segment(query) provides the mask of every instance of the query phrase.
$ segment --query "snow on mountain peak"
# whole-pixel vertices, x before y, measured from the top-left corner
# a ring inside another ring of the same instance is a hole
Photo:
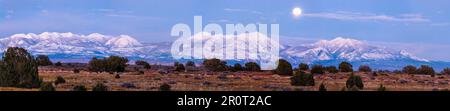
[[[109,45],[116,48],[130,48],[140,46],[142,46],[142,44],[135,39],[127,35],[120,35],[119,37],[111,39],[105,43],[107,44],[105,45]]]
[[[342,47],[363,47],[367,45],[367,43],[357,40],[348,38],[346,38],[342,37],[338,37],[332,40],[321,40],[315,43],[314,45],[318,46],[327,47],[335,47],[333,48]]]

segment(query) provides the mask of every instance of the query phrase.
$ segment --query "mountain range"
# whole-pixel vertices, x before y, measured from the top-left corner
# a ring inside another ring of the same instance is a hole
[[[9,47],[23,47],[33,54],[36,55],[42,54],[47,55],[53,60],[71,62],[86,62],[93,57],[106,57],[112,55],[124,56],[132,60],[146,60],[155,63],[171,63],[175,61],[171,56],[170,52],[171,42],[147,43],[142,43],[132,37],[127,35],[111,36],[95,33],[87,35],[82,35],[69,33],[45,32],[40,34],[15,34],[11,36],[0,39],[0,49],[2,53]],[[280,57],[289,61],[295,66],[301,63],[329,65],[338,65],[340,62],[345,61],[352,63],[356,69],[359,65],[368,65],[375,69],[391,70],[400,69],[407,65],[413,65],[417,66],[424,65],[429,65],[433,67],[437,70],[441,70],[446,67],[450,67],[450,62],[436,61],[427,60],[413,55],[406,51],[393,49],[372,45],[364,41],[341,37],[338,37],[332,40],[320,40],[314,43],[304,44],[281,44],[280,48]],[[240,62],[245,62],[245,60],[241,60]]]

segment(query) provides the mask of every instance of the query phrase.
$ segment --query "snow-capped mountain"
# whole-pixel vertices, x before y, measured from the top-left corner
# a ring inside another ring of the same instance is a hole
[[[168,63],[175,61],[172,57],[170,51],[172,43],[167,42],[159,43],[142,43],[132,37],[127,35],[111,36],[95,33],[87,35],[83,35],[68,33],[45,32],[40,34],[16,34],[6,38],[0,39],[0,48],[1,52],[12,46],[25,48],[35,55],[42,54],[49,55],[53,60],[86,62],[93,57],[105,57],[113,55],[125,56],[132,60],[143,59],[153,62]],[[295,66],[298,64],[303,63],[329,65],[336,65],[343,61],[347,61],[353,64],[355,68],[361,65],[369,65],[376,69],[390,69],[388,70],[399,69],[406,65],[420,65],[425,64],[430,65],[439,70],[450,65],[450,63],[431,61],[417,57],[403,50],[397,50],[371,45],[367,42],[341,37],[331,40],[321,40],[314,43],[306,44],[282,44],[280,51],[281,58],[288,60]]]

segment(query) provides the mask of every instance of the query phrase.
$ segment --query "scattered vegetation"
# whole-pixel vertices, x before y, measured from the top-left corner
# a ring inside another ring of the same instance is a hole
[[[35,88],[40,87],[42,81],[39,77],[38,72],[38,64],[37,62],[30,53],[28,53],[25,49],[21,48],[13,47],[9,47],[4,54],[2,61],[0,61],[0,86],[7,87],[14,87],[31,88]]]
[[[55,85],[66,83],[66,81],[62,76],[58,76],[55,81],[54,80]]]
[[[146,69],[151,69],[151,65],[147,62],[145,61],[139,60],[134,62],[136,63],[134,64],[142,66]]]
[[[406,65],[403,69],[403,72],[409,74],[415,74],[417,69],[415,66],[409,65],[407,67]]]
[[[175,71],[181,72],[186,70],[185,69],[184,65],[178,62],[175,62],[174,65]]]
[[[73,87],[72,91],[87,91],[87,88],[83,85],[78,85],[74,87]]]
[[[450,75],[450,68],[446,68],[440,73],[446,75]]]
[[[235,65],[234,63],[233,70],[234,71],[243,71],[244,69],[241,64],[237,63]]]
[[[221,59],[207,59],[203,61],[203,65],[207,70],[217,72],[224,71],[228,70],[226,69],[227,67],[226,62],[224,61],[219,60]]]
[[[367,65],[361,65],[359,68],[359,72],[372,72],[372,69]]]
[[[100,73],[103,72],[124,72],[127,65],[128,59],[124,58],[125,57],[113,56],[109,56],[111,57],[101,59],[93,58],[89,61],[89,68],[88,66],[89,71],[94,72]]]
[[[93,87],[92,91],[108,91],[109,90],[108,87],[109,86],[107,86],[102,83],[98,83]]]
[[[356,87],[361,90],[364,88],[364,85],[362,80],[360,76],[355,75],[352,73],[346,82],[346,87],[350,89],[354,87]]]
[[[56,90],[52,83],[50,82],[46,82],[42,83],[42,84],[39,90],[42,91],[56,91]]]
[[[328,66],[326,68],[325,66],[325,70],[329,73],[331,73],[335,74],[339,72],[338,69],[334,66]]]
[[[305,72],[301,71],[296,71],[296,73],[290,78],[291,80],[291,85],[296,86],[315,86],[315,83],[313,74],[306,74]]]
[[[171,86],[169,84],[165,83],[160,86],[160,91],[171,91]]]
[[[304,63],[300,63],[302,64],[299,64],[298,69],[301,71],[305,71],[309,70],[309,65]]]
[[[53,64],[50,60],[48,56],[44,55],[38,55],[36,58],[36,60],[39,66],[48,66]]]
[[[62,66],[62,63],[59,61],[54,64],[54,65],[60,67],[58,66]]]
[[[311,73],[314,74],[324,74],[324,69],[322,65],[314,65],[311,69]]]
[[[245,69],[248,71],[261,71],[261,69],[259,65],[260,64],[258,64],[255,62],[247,62],[245,65]]]
[[[381,84],[380,83],[379,89],[378,87],[377,91],[386,91],[386,87]]]
[[[339,65],[339,71],[342,72],[353,72],[353,67],[350,63],[346,62],[341,62]]]
[[[327,90],[324,84],[322,82],[319,87],[319,91],[327,91]]]
[[[283,75],[291,76],[293,75],[293,71],[292,66],[289,62],[283,59],[281,59],[278,61],[278,65],[275,71],[276,74]]]
[[[421,65],[420,68],[417,69],[416,74],[420,74],[431,75],[433,76],[435,74],[435,70],[431,67],[427,65]]]
[[[194,62],[193,61],[189,61],[187,62],[186,62],[185,66],[190,67],[196,67]]]

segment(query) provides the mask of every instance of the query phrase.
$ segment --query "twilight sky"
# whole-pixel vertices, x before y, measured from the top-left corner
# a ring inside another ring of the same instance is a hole
[[[203,24],[216,23],[223,25],[228,23],[233,24],[240,23],[247,24],[251,23],[280,24],[280,34],[283,38],[304,39],[332,39],[339,36],[362,40],[398,49],[404,49],[420,57],[432,60],[439,60],[450,61],[450,53],[446,50],[450,49],[450,0],[323,0],[285,0],[281,1],[271,0],[0,0],[0,39],[18,33],[41,33],[46,31],[55,32],[71,32],[81,34],[100,33],[110,35],[128,34],[143,42],[150,42],[169,41],[175,39],[169,35],[172,26],[179,23],[193,24],[193,19],[195,15],[203,16]],[[297,19],[290,12],[296,7],[301,7],[303,15]]]

